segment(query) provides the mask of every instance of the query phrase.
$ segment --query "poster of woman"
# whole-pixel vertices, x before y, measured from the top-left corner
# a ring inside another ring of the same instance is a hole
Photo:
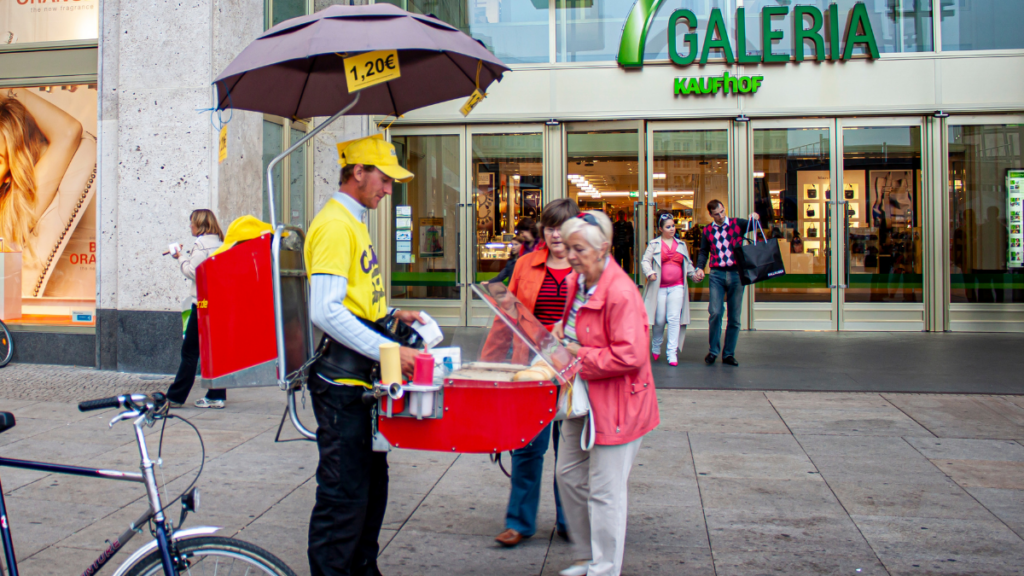
[[[96,127],[96,90],[90,86],[57,86],[40,88],[0,88],[0,235],[4,240],[4,250],[22,252],[22,298],[28,299],[95,300],[95,216],[92,201],[95,191],[97,149],[94,134]],[[24,304],[45,307],[47,303],[22,300]],[[46,309],[32,309],[32,314],[47,314]]]

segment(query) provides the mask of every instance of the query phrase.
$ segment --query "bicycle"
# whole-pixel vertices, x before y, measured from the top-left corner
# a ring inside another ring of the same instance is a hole
[[[7,366],[10,362],[13,356],[14,348],[13,340],[7,326],[4,322],[0,321],[0,368]]]
[[[114,571],[114,576],[142,576],[214,573],[233,574],[263,574],[271,576],[296,576],[289,567],[270,553],[254,545],[231,538],[211,536],[221,528],[205,526],[180,530],[189,512],[194,512],[199,508],[200,496],[195,484],[202,472],[203,463],[190,485],[170,503],[181,500],[181,513],[177,530],[163,512],[171,505],[162,505],[154,470],[154,462],[150,459],[143,428],[154,426],[157,421],[178,418],[192,428],[199,438],[204,463],[205,451],[198,429],[186,419],[169,413],[169,403],[162,393],[150,395],[134,394],[81,402],[78,407],[82,412],[113,408],[124,410],[110,421],[110,427],[119,422],[132,419],[139,451],[141,473],[87,468],[49,463],[0,458],[0,466],[79,476],[141,483],[145,485],[150,507],[118,537],[109,541],[108,547],[82,572],[83,576],[92,576],[109,562],[113,556],[148,525],[154,539],[133,554]],[[0,536],[10,576],[19,576],[2,489],[0,484]],[[0,412],[0,433],[15,427],[15,418],[10,412]],[[158,454],[162,451],[163,435],[161,430]]]

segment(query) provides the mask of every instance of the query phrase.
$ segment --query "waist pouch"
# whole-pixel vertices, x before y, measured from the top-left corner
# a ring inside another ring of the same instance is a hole
[[[371,359],[335,340],[325,333],[318,348],[320,358],[313,366],[312,371],[329,380],[350,379],[371,383],[379,376],[379,362]],[[416,331],[389,314],[375,323],[356,316],[364,325],[386,339],[408,347],[417,347],[422,343],[422,339]]]

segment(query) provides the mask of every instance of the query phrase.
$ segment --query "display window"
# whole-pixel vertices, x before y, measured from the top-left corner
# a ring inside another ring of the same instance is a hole
[[[767,280],[755,285],[757,302],[830,302],[832,298],[828,278],[831,232],[830,201],[831,195],[830,148],[829,130],[825,128],[754,129],[754,208],[760,217],[767,235],[778,240],[786,272],[784,276]],[[849,187],[856,196],[856,184]]]
[[[46,2],[34,0],[0,0],[0,45],[98,39],[98,13],[100,0],[76,0],[72,2]]]
[[[637,234],[642,228],[638,207],[643,205],[639,198],[639,133],[637,129],[583,131],[574,127],[566,133],[566,172],[567,178],[566,195],[577,202],[581,210],[600,210],[605,212],[613,222],[612,252],[615,259],[626,272],[632,274],[638,266],[637,257],[642,254],[643,246],[637,244]]]
[[[917,126],[848,127],[843,129],[843,200],[847,214],[839,216],[844,219],[848,286],[845,292],[845,302],[923,302],[923,271],[921,157],[921,128]]]
[[[950,303],[1024,303],[1024,249],[1022,245],[1022,204],[1024,200],[1024,126],[1009,124],[950,126],[948,143],[950,231]]]
[[[709,201],[716,199],[722,202],[730,216],[737,216],[729,211],[729,184],[728,129],[710,130],[670,130],[653,132],[653,156],[651,196],[655,214],[663,210],[671,212],[675,216],[677,235],[687,246],[691,259],[696,263],[700,246],[702,229],[713,221],[706,207]],[[709,282],[691,285],[691,301],[707,301],[709,297]]]
[[[400,164],[416,176],[407,183],[394,182],[391,200],[391,299],[406,299],[460,300],[461,296],[459,282],[461,225],[459,216],[460,186],[460,137],[456,135],[426,135],[422,136],[396,136],[392,138]]]
[[[0,245],[3,273],[3,320],[9,324],[62,325],[95,325],[96,267],[96,209],[95,205],[97,148],[97,93],[95,85],[38,86],[0,89]]]
[[[543,194],[543,137],[541,133],[519,134],[476,134],[472,136],[473,161],[475,246],[475,273],[477,282],[485,282],[495,277],[524,250],[530,250],[541,237],[539,223]]]

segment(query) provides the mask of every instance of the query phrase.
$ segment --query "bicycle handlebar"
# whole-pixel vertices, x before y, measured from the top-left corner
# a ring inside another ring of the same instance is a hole
[[[132,403],[145,403],[148,397],[142,394],[128,394],[106,398],[84,401],[79,403],[78,409],[83,412],[113,408],[137,408]],[[155,394],[153,400],[160,404],[165,401],[165,397],[161,394]]]

